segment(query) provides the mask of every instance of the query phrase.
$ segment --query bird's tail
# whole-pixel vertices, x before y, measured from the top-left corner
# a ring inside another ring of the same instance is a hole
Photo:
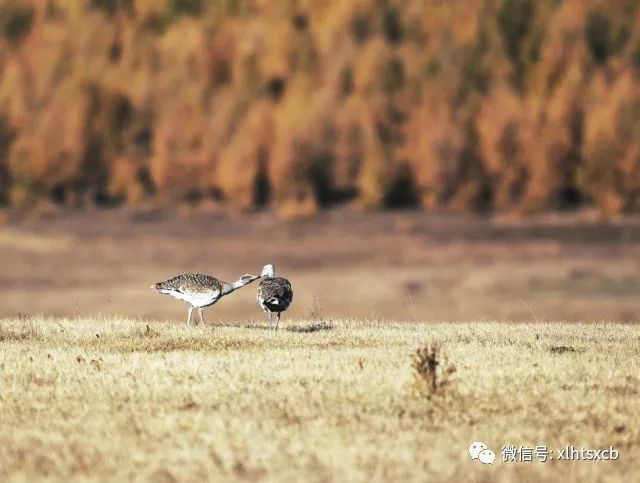
[[[163,288],[163,286],[162,282],[158,282],[151,285],[150,288],[154,290],[159,291]]]

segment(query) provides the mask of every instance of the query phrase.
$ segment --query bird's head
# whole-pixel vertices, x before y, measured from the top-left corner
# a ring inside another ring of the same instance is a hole
[[[275,275],[275,269],[274,265],[270,264],[264,266],[261,273],[261,277],[274,277]]]
[[[245,274],[239,279],[245,284],[246,284],[250,283],[258,278],[260,278],[256,275]]]

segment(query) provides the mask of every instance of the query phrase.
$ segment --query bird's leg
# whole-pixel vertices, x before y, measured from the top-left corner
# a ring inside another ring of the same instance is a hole
[[[205,321],[203,311],[201,307],[199,307],[199,312],[201,321],[203,325],[205,325]]]
[[[280,313],[279,311],[276,315],[276,323],[274,329],[274,330],[278,330],[278,327],[280,319]]]
[[[188,316],[187,325],[190,325],[191,323],[192,314],[193,306],[191,306],[188,311]]]
[[[266,310],[265,311],[266,315],[267,314],[269,322],[269,325],[271,325],[272,321],[272,313],[270,311]]]

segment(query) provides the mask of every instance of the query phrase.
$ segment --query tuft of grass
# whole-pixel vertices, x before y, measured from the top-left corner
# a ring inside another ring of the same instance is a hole
[[[319,303],[318,299],[314,294],[312,301],[308,306],[308,317],[309,319],[318,321],[322,323],[323,321],[322,312],[322,308]]]
[[[310,333],[314,332],[331,330],[335,327],[331,323],[323,322],[315,323],[308,325],[295,325],[289,326],[285,329],[290,332],[303,333]]]
[[[451,384],[452,380],[452,376],[456,371],[456,366],[448,362],[443,353],[441,343],[433,343],[417,349],[414,356],[412,365],[414,372],[414,381],[417,386],[429,395],[440,392]]]
[[[553,354],[557,354],[572,353],[578,352],[579,351],[575,348],[570,346],[566,346],[562,345],[563,346],[552,346],[549,348],[549,352]]]
[[[41,338],[41,334],[36,323],[34,323],[30,315],[25,313],[19,313],[16,319],[10,323],[5,321],[0,321],[0,342],[11,341],[40,340]]]

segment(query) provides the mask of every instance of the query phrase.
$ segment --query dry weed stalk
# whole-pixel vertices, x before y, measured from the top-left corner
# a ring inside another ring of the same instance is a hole
[[[412,366],[414,370],[414,383],[422,392],[426,390],[427,395],[431,395],[442,390],[451,384],[451,377],[456,371],[456,366],[448,362],[442,351],[442,347],[440,343],[432,343],[418,349],[414,357]]]

